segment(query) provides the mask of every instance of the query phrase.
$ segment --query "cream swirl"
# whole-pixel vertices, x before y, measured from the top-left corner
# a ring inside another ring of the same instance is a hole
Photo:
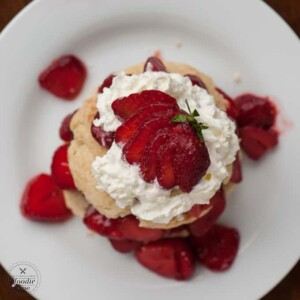
[[[211,164],[206,172],[211,175],[203,177],[190,193],[172,193],[173,190],[166,190],[160,187],[157,182],[147,183],[140,177],[138,166],[129,164],[121,158],[122,150],[114,143],[103,157],[97,157],[92,165],[92,171],[97,181],[97,188],[104,190],[113,198],[119,207],[130,207],[132,214],[143,220],[166,224],[174,217],[178,217],[183,213],[189,211],[194,204],[207,204],[220,187],[223,181],[227,180],[229,175],[228,167],[234,160],[239,149],[239,143],[234,122],[229,119],[226,113],[217,108],[213,96],[209,95],[206,90],[191,83],[190,79],[179,74],[173,73],[147,71],[141,74],[128,76],[123,73],[115,77],[110,88],[106,88],[98,97],[97,108],[102,118],[94,121],[94,126],[102,126],[105,131],[115,131],[121,124],[114,114],[111,105],[115,99],[145,90],[156,89],[175,97],[181,109],[186,109],[185,99],[188,99],[191,110],[197,109],[200,115],[197,119],[208,127],[203,133],[205,142],[210,156]]]

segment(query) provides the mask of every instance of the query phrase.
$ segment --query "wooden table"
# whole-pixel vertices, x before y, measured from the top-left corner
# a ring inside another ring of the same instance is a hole
[[[270,292],[261,300],[300,300],[300,262],[299,262],[282,281]],[[280,14],[300,37],[300,0],[265,0],[269,5]],[[8,22],[24,7],[32,0],[0,0],[0,32]],[[33,299],[31,296],[27,295],[23,292],[17,291],[14,289],[10,288],[12,281],[0,265],[0,300],[18,300]]]

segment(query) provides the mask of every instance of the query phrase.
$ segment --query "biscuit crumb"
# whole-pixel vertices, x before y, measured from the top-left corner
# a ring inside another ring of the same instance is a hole
[[[158,49],[153,53],[153,56],[161,60],[162,62],[163,59],[161,51]]]
[[[204,176],[205,180],[209,181],[211,178],[211,173],[208,173]]]
[[[236,84],[237,82],[237,84],[241,82],[241,76],[239,72],[235,72],[233,76],[233,78],[235,82]]]
[[[181,41],[177,41],[176,46],[176,48],[181,48],[182,46],[182,42]]]
[[[90,230],[88,230],[86,234],[88,237],[91,237],[95,235],[96,233]]]

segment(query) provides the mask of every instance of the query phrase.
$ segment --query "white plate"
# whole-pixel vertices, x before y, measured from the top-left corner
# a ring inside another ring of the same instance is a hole
[[[299,176],[299,112],[300,44],[296,36],[282,20],[261,1],[235,0],[220,1],[216,0],[172,0],[90,1],[43,0],[34,2],[15,18],[1,35],[0,43],[1,139],[0,171],[2,196],[0,214],[0,259],[6,268],[19,261],[27,261],[36,265],[41,272],[42,282],[35,295],[42,299],[167,299],[187,299],[196,296],[200,299],[257,299],[272,288],[291,268],[299,258],[300,248],[299,230],[300,226]],[[177,282],[159,277],[143,268],[129,255],[122,255],[112,251],[107,241],[97,236],[87,237],[86,229],[77,218],[62,225],[47,225],[30,222],[21,217],[18,208],[20,195],[27,180],[41,171],[48,171],[53,151],[60,143],[57,131],[63,116],[75,108],[108,73],[143,60],[159,48],[166,59],[190,64],[211,75],[217,84],[233,95],[248,91],[273,97],[282,108],[284,115],[295,122],[293,128],[282,135],[280,147],[256,164],[245,159],[244,181],[231,196],[223,221],[240,229],[242,238],[240,250],[236,262],[228,272],[216,274],[199,267],[193,279],[187,282]],[[88,81],[79,99],[71,103],[61,101],[42,91],[37,84],[37,75],[54,58],[65,53],[75,53],[87,64],[89,72]],[[238,86],[233,80],[233,73],[240,72],[243,81]],[[181,48],[175,47],[179,40],[182,44]]]

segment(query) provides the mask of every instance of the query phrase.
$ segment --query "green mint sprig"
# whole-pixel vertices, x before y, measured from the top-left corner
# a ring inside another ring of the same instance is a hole
[[[190,107],[187,100],[185,100],[185,102],[187,106],[189,114],[179,114],[175,116],[171,119],[171,122],[178,123],[180,123],[189,122],[192,127],[196,132],[201,141],[204,141],[203,133],[202,131],[208,128],[207,126],[202,123],[197,121],[196,117],[200,116],[197,110],[195,109],[192,113]]]

